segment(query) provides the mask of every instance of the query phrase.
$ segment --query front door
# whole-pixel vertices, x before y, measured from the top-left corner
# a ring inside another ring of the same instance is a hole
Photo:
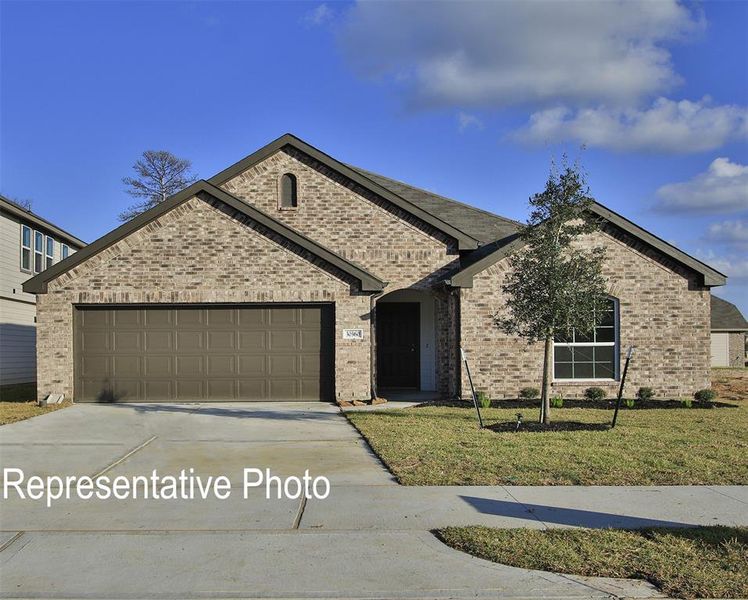
[[[377,382],[379,388],[411,388],[418,389],[420,385],[420,304],[408,302],[377,303],[376,323],[377,341]]]

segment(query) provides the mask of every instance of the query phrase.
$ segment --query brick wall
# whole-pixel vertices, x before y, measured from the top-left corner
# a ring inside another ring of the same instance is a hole
[[[436,368],[437,388],[443,394],[454,395],[457,387],[455,360],[456,344],[455,331],[450,332],[449,318],[455,311],[445,291],[434,289],[435,284],[442,281],[445,273],[458,265],[459,257],[454,240],[302,153],[290,148],[275,154],[222,184],[222,188],[373,273],[386,282],[385,294],[401,289],[414,288],[434,293],[436,301]],[[284,173],[293,173],[298,179],[298,208],[279,208],[279,180]]]
[[[366,399],[370,398],[369,319],[370,297],[350,291],[353,284],[347,275],[330,268],[301,249],[267,231],[220,203],[213,206],[203,200],[193,198],[51,282],[47,294],[39,295],[37,314],[38,391],[41,398],[52,392],[61,392],[73,398],[73,303],[138,303],[335,302],[335,329],[336,392],[346,399]],[[364,342],[342,340],[342,328],[362,328],[366,334]]]
[[[728,342],[729,364],[732,367],[741,367],[745,366],[745,338],[746,334],[743,332],[731,332],[728,336]]]
[[[621,372],[626,349],[632,344],[637,347],[626,382],[626,395],[633,395],[639,386],[651,386],[660,397],[677,397],[689,395],[696,390],[710,386],[709,290],[699,287],[695,276],[663,258],[619,230],[611,228],[586,238],[581,245],[601,244],[608,250],[604,273],[609,282],[611,295],[619,299],[620,325]],[[501,289],[509,267],[505,259],[475,277],[473,288],[461,290],[461,342],[468,354],[476,388],[488,392],[493,398],[514,398],[523,386],[541,387],[543,354],[542,343],[528,346],[524,340],[503,334],[493,324],[493,316],[507,302]],[[568,398],[581,396],[585,388],[594,385],[605,388],[610,396],[617,392],[618,383],[578,383],[554,382],[554,390]],[[468,394],[467,378],[462,373],[462,395]]]

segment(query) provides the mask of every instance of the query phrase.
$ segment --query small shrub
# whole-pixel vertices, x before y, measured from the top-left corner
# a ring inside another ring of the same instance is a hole
[[[691,398],[686,397],[686,398],[681,399],[681,403],[684,408],[692,408],[693,402]]]
[[[606,392],[602,388],[598,387],[589,387],[584,392],[584,397],[589,400],[593,401],[597,401],[602,400],[606,398]]]
[[[563,406],[563,398],[560,396],[555,396],[550,399],[550,406],[554,408],[562,408]]]
[[[694,395],[694,399],[700,403],[706,406],[711,406],[717,395],[715,391],[710,389],[702,389],[697,391]]]
[[[642,401],[646,401],[651,400],[654,396],[654,390],[650,387],[640,387],[636,394],[636,398]]]
[[[491,400],[489,396],[483,391],[479,391],[476,395],[480,408],[489,408],[491,404]]]
[[[539,397],[540,393],[539,389],[531,387],[523,387],[519,393],[519,398],[527,400],[531,400],[535,399]]]
[[[631,398],[624,398],[624,403],[627,408],[631,409],[635,407],[635,399]]]

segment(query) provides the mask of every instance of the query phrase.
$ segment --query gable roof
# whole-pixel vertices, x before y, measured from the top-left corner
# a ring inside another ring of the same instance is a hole
[[[595,202],[591,209],[592,213],[610,223],[683,266],[701,275],[705,286],[720,286],[726,284],[726,276],[637,225],[615,212],[600,204]],[[510,254],[523,245],[523,241],[516,235],[495,242],[492,248],[482,248],[476,252],[472,261],[469,256],[467,261],[462,263],[460,269],[447,280],[448,284],[457,287],[472,287],[473,277]]]
[[[25,292],[40,294],[46,293],[48,282],[110,246],[193,197],[205,194],[227,204],[240,213],[301,247],[359,281],[362,291],[381,291],[387,284],[364,269],[278,221],[263,212],[204,180],[200,180],[182,191],[170,197],[149,210],[137,216],[65,259],[25,282],[23,288]]]
[[[748,331],[748,323],[739,310],[734,304],[713,295],[711,295],[711,329],[714,331]]]
[[[71,234],[32,212],[24,209],[0,194],[0,211],[11,215],[21,220],[31,223],[36,227],[54,235],[70,245],[79,248],[86,246],[86,243]]]
[[[353,169],[385,188],[405,199],[429,213],[463,231],[483,244],[493,242],[515,234],[519,230],[520,224],[515,221],[469,205],[367,170],[349,165]]]
[[[456,240],[460,250],[470,250],[479,247],[479,240],[451,223],[434,214],[370,178],[361,171],[355,169],[335,159],[291,134],[287,133],[207,180],[215,186],[220,186],[230,179],[252,167],[285,147],[290,146],[314,159],[402,209]]]

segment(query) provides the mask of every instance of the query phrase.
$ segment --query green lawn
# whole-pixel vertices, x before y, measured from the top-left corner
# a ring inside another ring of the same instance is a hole
[[[437,535],[448,545],[481,558],[517,567],[588,576],[646,579],[670,597],[691,598],[748,598],[748,528],[708,527],[680,529],[619,530],[567,529],[540,530],[522,529],[495,529],[478,526],[438,530]]]
[[[563,408],[552,411],[553,418],[564,431],[523,432],[501,431],[501,424],[508,428],[521,411],[528,423],[537,417],[537,408],[491,408],[483,411],[486,423],[497,428],[478,430],[474,410],[470,407],[433,406],[376,412],[347,412],[347,416],[403,485],[665,485],[688,484],[748,484],[748,401],[737,401],[733,406],[710,409],[660,408],[622,409],[616,429],[608,430],[605,426],[612,417],[612,410],[599,408]]]

